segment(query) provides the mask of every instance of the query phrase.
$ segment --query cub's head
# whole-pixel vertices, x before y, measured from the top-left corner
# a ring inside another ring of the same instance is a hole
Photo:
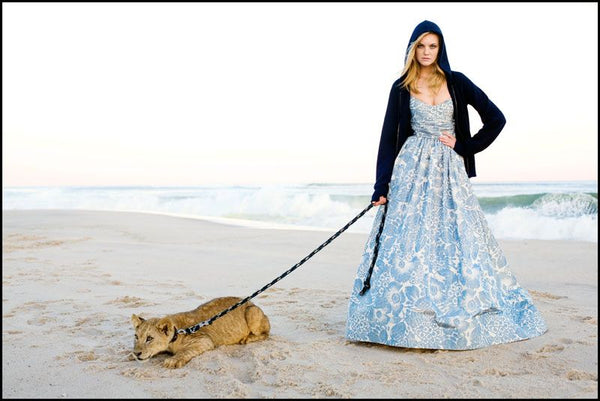
[[[167,318],[157,319],[159,318],[145,319],[133,314],[131,318],[132,323],[135,330],[135,335],[133,355],[131,359],[144,360],[148,359],[162,352],[168,351],[169,344],[174,337],[175,331],[175,325]]]

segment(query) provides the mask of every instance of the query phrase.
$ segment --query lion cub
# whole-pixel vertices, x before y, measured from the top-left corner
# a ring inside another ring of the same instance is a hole
[[[210,318],[241,300],[237,297],[224,297],[214,299],[197,307],[191,311],[168,315],[162,318],[145,319],[133,314],[131,318],[135,332],[134,350],[129,359],[146,360],[164,351],[174,355],[165,360],[163,366],[169,368],[180,368],[190,361],[194,357],[221,345],[234,344],[244,344],[265,339],[269,336],[270,326],[268,318],[259,307],[250,302],[246,303],[217,319],[210,325],[202,327],[194,334],[177,334],[175,330],[193,326]]]

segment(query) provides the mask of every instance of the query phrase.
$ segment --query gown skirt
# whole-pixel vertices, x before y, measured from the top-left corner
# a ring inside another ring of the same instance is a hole
[[[370,282],[371,288],[363,295],[359,295],[371,263],[376,237],[383,214],[383,206],[378,207],[357,273],[349,302],[346,335],[349,340],[412,348],[466,350],[522,340],[541,335],[548,329],[527,291],[521,287],[509,269],[506,258],[490,230],[465,170],[463,158],[451,148],[441,143],[439,137],[441,130],[454,134],[453,109],[451,100],[432,106],[411,96],[412,127],[415,133],[406,140],[395,161],[387,198],[388,206],[378,252]]]

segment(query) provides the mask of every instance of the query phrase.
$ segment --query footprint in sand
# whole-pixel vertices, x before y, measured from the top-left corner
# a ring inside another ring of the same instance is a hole
[[[588,316],[583,317],[579,316],[577,317],[581,322],[594,325],[597,325],[597,319],[596,317]]]
[[[98,326],[107,321],[107,315],[103,313],[95,313],[90,315],[76,320],[73,326],[78,328],[81,327],[94,326]]]
[[[572,381],[579,380],[577,381],[583,380],[587,380],[598,381],[598,377],[596,373],[590,372],[585,372],[577,370],[571,369],[566,375],[567,379]]]
[[[74,353],[79,361],[84,362],[94,361],[94,360],[98,359],[98,356],[93,352],[95,351],[75,351]]]
[[[145,370],[136,368],[129,368],[121,371],[121,375],[138,379],[154,379],[155,375],[150,372],[149,370]]]
[[[546,292],[531,290],[529,290],[529,293],[534,297],[532,298],[541,299],[549,299],[554,300],[567,298],[567,296],[561,296]]]
[[[30,325],[41,326],[46,324],[47,323],[52,322],[56,322],[56,319],[50,317],[50,318],[42,316],[42,317],[34,319],[27,320],[27,324]]]
[[[274,295],[276,293],[284,291],[282,288],[274,287],[267,289],[263,294],[262,294],[257,297],[260,298],[266,298],[270,295]]]
[[[156,305],[157,304],[145,301],[140,298],[132,296],[124,296],[105,303],[107,304],[114,304],[121,305],[121,307],[136,307]]]
[[[303,289],[295,287],[290,290],[289,290],[288,294],[290,295],[294,295],[298,293],[303,291]]]
[[[3,237],[3,252],[7,253],[19,250],[30,250],[49,247],[54,247],[61,246],[67,243],[72,243],[89,240],[89,237],[71,239],[51,240],[45,237],[33,235],[28,235],[16,233]]]
[[[505,371],[499,370],[494,368],[490,368],[483,371],[482,374],[486,375],[495,376],[499,376],[503,377],[509,375],[509,373]]]
[[[559,352],[564,350],[564,346],[557,344],[548,344],[534,352],[529,352],[529,351],[522,353],[523,357],[527,359],[534,359],[532,360],[538,359],[547,358],[550,353]]]
[[[326,303],[319,305],[323,308],[332,308],[336,306],[336,302],[337,301],[333,300]]]
[[[536,351],[538,353],[543,353],[556,352],[564,350],[564,346],[556,344],[548,344],[544,346]]]

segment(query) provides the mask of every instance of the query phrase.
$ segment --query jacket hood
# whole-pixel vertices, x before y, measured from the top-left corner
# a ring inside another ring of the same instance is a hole
[[[438,35],[440,39],[440,47],[437,62],[441,69],[446,73],[448,77],[451,76],[451,72],[450,65],[448,59],[445,43],[442,32],[438,25],[430,21],[426,20],[418,24],[413,31],[409,42],[407,48],[405,56],[405,64],[408,55],[408,51],[413,42],[421,35],[426,32],[430,32],[434,33]]]

